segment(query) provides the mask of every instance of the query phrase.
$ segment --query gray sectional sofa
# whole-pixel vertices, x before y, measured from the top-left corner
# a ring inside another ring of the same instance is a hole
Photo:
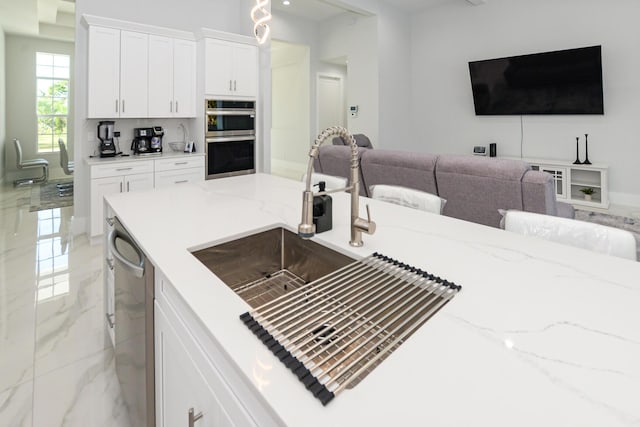
[[[361,195],[370,196],[370,186],[381,184],[401,186],[435,194],[447,200],[443,214],[449,216],[499,228],[501,217],[499,209],[514,209],[571,218],[575,217],[572,205],[556,201],[553,177],[548,173],[532,170],[530,165],[520,160],[471,156],[443,155],[360,148],[360,169]],[[349,178],[350,146],[321,146],[315,165],[316,172]]]

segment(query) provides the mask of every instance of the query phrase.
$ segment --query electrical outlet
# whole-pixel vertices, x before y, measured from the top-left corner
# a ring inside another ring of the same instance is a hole
[[[120,132],[118,131],[114,131],[114,137],[120,137]]]

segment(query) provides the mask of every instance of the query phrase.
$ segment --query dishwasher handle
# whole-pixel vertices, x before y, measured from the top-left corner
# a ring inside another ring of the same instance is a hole
[[[142,252],[127,235],[120,233],[115,229],[109,233],[108,242],[108,248],[115,258],[122,263],[123,267],[132,273],[137,278],[142,278],[144,274],[144,256]],[[133,247],[138,254],[140,260],[140,264],[135,264],[128,260],[121,254],[118,251],[114,241],[119,237]]]

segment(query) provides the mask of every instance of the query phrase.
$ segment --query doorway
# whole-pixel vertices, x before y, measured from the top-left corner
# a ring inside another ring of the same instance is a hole
[[[308,161],[310,125],[310,46],[272,40],[272,71],[272,117],[271,140],[271,173],[283,177],[299,180],[306,171]]]
[[[345,112],[344,80],[342,76],[331,74],[318,73],[317,78],[317,127],[318,133],[327,128],[333,126],[337,126],[346,127],[347,124]]]

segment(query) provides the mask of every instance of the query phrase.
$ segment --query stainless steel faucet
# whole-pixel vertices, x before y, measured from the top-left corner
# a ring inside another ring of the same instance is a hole
[[[302,218],[298,228],[298,233],[301,238],[308,239],[314,236],[315,232],[315,226],[313,223],[313,197],[337,192],[350,190],[351,194],[351,234],[349,244],[356,247],[363,246],[362,233],[373,234],[376,229],[376,224],[370,218],[369,206],[367,204],[367,219],[359,218],[359,192],[360,188],[359,179],[359,167],[358,148],[354,138],[348,133],[347,129],[337,126],[333,126],[323,131],[316,139],[310,150],[309,154],[310,158],[307,171],[306,184],[306,188],[303,193]],[[318,157],[320,145],[330,137],[339,135],[345,140],[350,141],[351,153],[350,178],[350,185],[344,188],[315,193],[311,190],[311,183],[314,159]]]

